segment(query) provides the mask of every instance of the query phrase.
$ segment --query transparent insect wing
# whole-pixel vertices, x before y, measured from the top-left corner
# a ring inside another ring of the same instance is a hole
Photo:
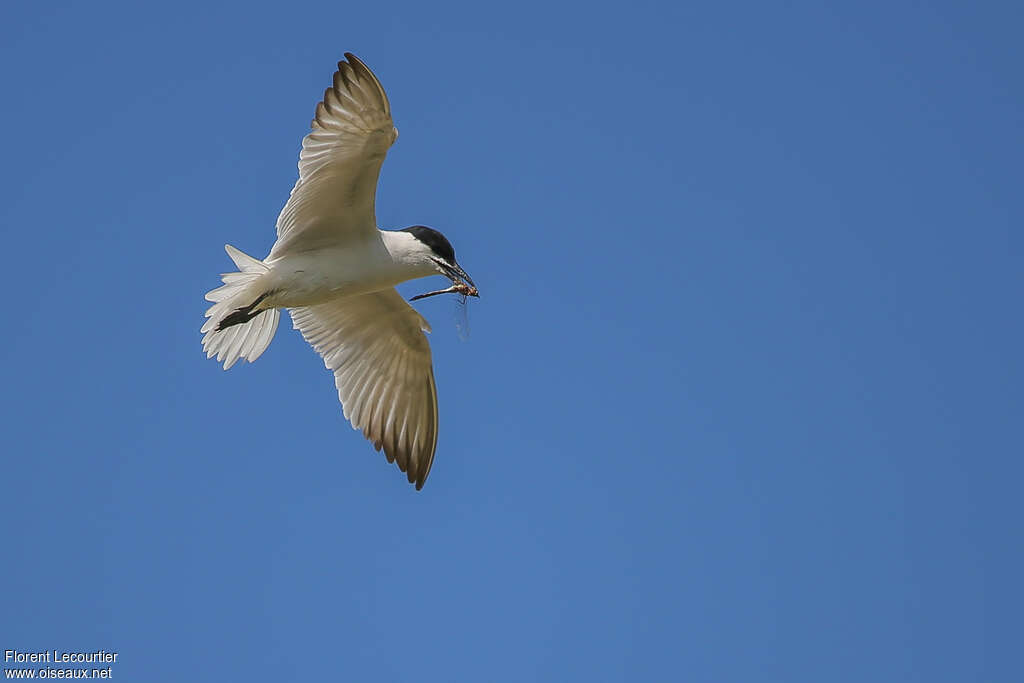
[[[455,312],[455,321],[457,333],[461,341],[467,341],[469,337],[470,333],[468,314],[467,296],[463,293],[456,297]]]

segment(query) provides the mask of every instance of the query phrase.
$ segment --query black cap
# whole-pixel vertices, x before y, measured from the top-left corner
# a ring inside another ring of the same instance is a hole
[[[438,231],[425,226],[412,226],[402,230],[409,233],[425,244],[436,254],[446,262],[450,264],[455,264],[456,262],[454,250],[449,241]]]

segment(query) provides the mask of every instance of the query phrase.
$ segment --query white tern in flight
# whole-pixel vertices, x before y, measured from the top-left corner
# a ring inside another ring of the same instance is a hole
[[[311,132],[304,138],[298,164],[299,177],[277,221],[277,239],[266,259],[258,260],[227,244],[226,251],[240,271],[222,275],[223,285],[205,295],[212,303],[202,327],[204,351],[228,369],[240,359],[254,361],[264,352],[276,332],[282,307],[289,310],[293,323],[333,372],[345,418],[404,472],[419,491],[429,474],[438,439],[438,404],[430,348],[424,332],[430,330],[429,323],[396,292],[395,284],[441,273],[454,283],[448,290],[478,297],[476,286],[456,260],[452,246],[440,232],[421,225],[399,230],[379,230],[375,214],[375,194],[380,170],[388,150],[398,137],[385,91],[367,65],[347,52],[316,110]]]

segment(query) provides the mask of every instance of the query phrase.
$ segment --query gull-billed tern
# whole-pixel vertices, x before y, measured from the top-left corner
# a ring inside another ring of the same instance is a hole
[[[303,139],[298,166],[300,175],[277,221],[277,239],[266,259],[258,260],[227,244],[226,251],[240,271],[222,275],[223,285],[205,295],[212,304],[202,327],[204,351],[228,369],[242,358],[252,362],[264,352],[276,332],[281,308],[289,310],[293,323],[333,372],[345,418],[405,473],[419,491],[429,474],[438,439],[438,406],[430,348],[424,332],[430,330],[429,323],[402,298],[393,286],[401,282],[438,274],[446,275],[464,293],[478,295],[475,285],[456,260],[452,246],[440,232],[420,225],[400,230],[378,230],[375,214],[375,195],[379,172],[388,150],[398,137],[385,91],[367,65],[347,52],[316,110],[311,132]]]

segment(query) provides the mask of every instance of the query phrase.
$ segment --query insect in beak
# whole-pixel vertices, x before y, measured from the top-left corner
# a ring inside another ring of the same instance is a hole
[[[447,288],[414,296],[409,301],[413,301],[437,295],[449,293],[456,293],[467,296],[479,297],[479,293],[476,287],[461,282],[457,282]]]
[[[466,296],[470,296],[479,298],[479,292],[473,281],[470,277],[457,263],[453,265],[435,259],[435,261],[443,273],[453,281],[452,286],[445,289],[430,292],[412,297],[409,301],[413,301],[441,294],[452,293],[456,293]],[[464,281],[460,283],[460,279]]]

